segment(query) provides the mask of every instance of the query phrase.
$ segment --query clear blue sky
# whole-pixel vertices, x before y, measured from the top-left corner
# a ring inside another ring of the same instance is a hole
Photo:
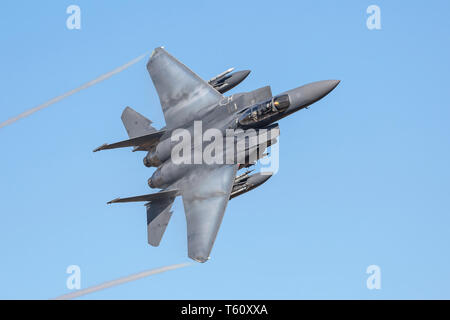
[[[74,1],[3,1],[0,5],[1,76],[0,122],[74,88],[158,46],[163,46],[206,80],[232,66],[253,72],[233,93],[271,85],[274,94],[315,80],[334,79],[343,80],[334,92],[310,108],[281,121],[280,170],[266,185],[230,202],[212,254],[212,260],[86,296],[93,299],[217,299],[269,299],[338,298],[343,299],[450,298],[450,178],[449,1],[361,1],[227,1],[222,3],[182,1]],[[157,127],[165,125],[161,109],[143,60],[124,72],[14,124],[0,130],[0,298],[47,299],[66,293],[66,266],[76,264],[82,268],[82,288],[147,269],[188,261],[185,218],[180,198],[174,205],[175,212],[159,249],[146,244],[145,208],[140,204],[106,205],[114,197],[148,193],[147,180],[153,171],[141,165],[144,154],[125,149],[93,154],[92,150],[100,144],[127,138],[119,116],[127,104],[152,119]],[[66,9],[71,3],[81,6],[82,30],[66,29]],[[372,4],[380,5],[382,30],[370,31],[366,28],[366,8]],[[366,267],[373,264],[381,266],[382,290],[366,289]]]

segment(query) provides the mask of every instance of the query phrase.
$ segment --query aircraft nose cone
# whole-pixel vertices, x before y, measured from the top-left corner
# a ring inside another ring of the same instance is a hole
[[[339,80],[325,80],[307,84],[303,86],[290,90],[286,92],[289,96],[291,106],[289,108],[290,110],[295,111],[306,107],[316,102],[324,97],[334,89],[340,82]]]

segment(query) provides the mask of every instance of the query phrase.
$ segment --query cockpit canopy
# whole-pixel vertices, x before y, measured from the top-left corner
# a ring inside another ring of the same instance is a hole
[[[241,126],[251,126],[263,121],[287,109],[290,105],[289,95],[285,94],[280,96],[275,97],[270,100],[263,102],[252,107],[246,110],[238,121]]]

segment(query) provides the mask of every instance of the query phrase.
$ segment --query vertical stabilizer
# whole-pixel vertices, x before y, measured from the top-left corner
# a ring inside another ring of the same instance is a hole
[[[161,240],[171,217],[172,216],[171,207],[174,201],[174,197],[170,197],[153,201],[147,205],[147,223],[148,239],[148,243],[153,246],[159,246]]]
[[[126,107],[123,112],[121,117],[122,121],[130,139],[133,138],[146,135],[158,131],[151,125],[152,121],[148,119],[142,115],[131,108],[130,107]]]

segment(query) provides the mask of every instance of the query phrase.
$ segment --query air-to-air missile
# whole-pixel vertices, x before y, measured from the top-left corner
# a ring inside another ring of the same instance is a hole
[[[238,71],[233,73],[231,73],[235,68],[231,68],[227,70],[209,80],[208,83],[213,87],[220,93],[224,93],[230,90],[236,86],[240,83],[249,75],[251,71],[249,70]]]
[[[234,182],[230,196],[230,200],[236,197],[254,189],[265,183],[268,179],[272,177],[272,174],[268,172],[262,172],[251,175],[249,174],[254,170],[250,170],[236,177]]]

